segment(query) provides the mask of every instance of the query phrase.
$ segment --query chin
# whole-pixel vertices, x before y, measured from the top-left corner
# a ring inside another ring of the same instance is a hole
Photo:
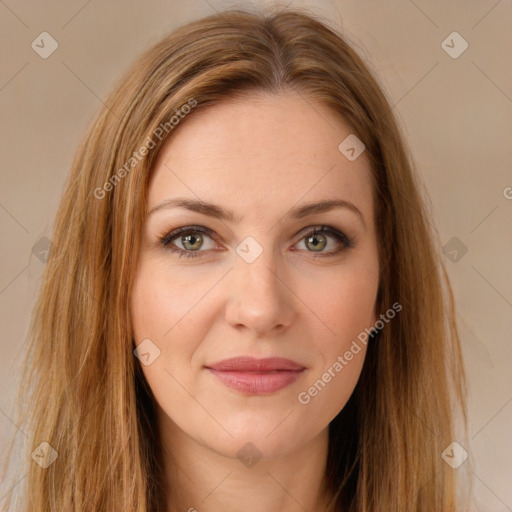
[[[287,420],[283,421],[286,415],[274,421],[263,421],[256,415],[252,418],[247,417],[245,421],[239,421],[235,424],[226,425],[226,430],[232,435],[230,436],[225,431],[223,435],[208,436],[204,441],[206,445],[223,456],[242,459],[245,457],[271,460],[286,456],[314,437],[315,433],[308,434],[303,425],[298,425],[291,422],[287,424]]]

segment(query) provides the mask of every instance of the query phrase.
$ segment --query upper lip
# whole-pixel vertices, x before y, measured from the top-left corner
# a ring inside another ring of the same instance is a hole
[[[206,366],[208,368],[221,371],[258,371],[262,372],[267,371],[276,371],[280,370],[297,371],[303,370],[305,367],[298,363],[288,359],[276,357],[259,359],[248,356],[243,356],[223,360]]]

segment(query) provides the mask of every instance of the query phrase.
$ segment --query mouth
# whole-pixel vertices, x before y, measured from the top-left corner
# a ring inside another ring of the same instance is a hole
[[[209,368],[208,370],[226,386],[232,389],[245,393],[257,395],[275,392],[291,384],[301,376],[304,370],[296,371],[287,370],[262,372],[240,371],[220,371]]]
[[[210,373],[216,377],[221,383],[230,388],[243,393],[257,395],[272,393],[284,388],[296,381],[305,372],[305,367],[294,361],[282,358],[275,358],[257,359],[245,356],[224,360],[206,367]]]

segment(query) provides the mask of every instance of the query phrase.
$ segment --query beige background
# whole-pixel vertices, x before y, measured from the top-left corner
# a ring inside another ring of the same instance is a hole
[[[443,245],[456,236],[468,250],[457,263],[445,257],[458,305],[459,321],[470,382],[470,431],[475,497],[481,511],[512,511],[512,264],[512,64],[512,3],[506,0],[464,1],[349,0],[306,2],[295,0],[281,5],[310,6],[342,30],[379,75],[415,155],[432,200],[432,206]],[[0,346],[0,451],[5,449],[5,438],[15,430],[23,437],[23,427],[12,424],[12,398],[29,320],[44,264],[31,250],[43,236],[51,239],[51,226],[75,149],[87,126],[121,72],[143,50],[178,25],[234,4],[211,0],[126,2],[73,1],[53,0],[42,3],[8,0],[0,0],[0,102],[1,118],[0,233],[1,239],[0,298],[1,337]],[[43,30],[51,34],[60,46],[48,59],[41,58],[30,45]],[[440,44],[456,30],[470,46],[457,58],[452,58]],[[7,491],[0,487],[0,500]]]

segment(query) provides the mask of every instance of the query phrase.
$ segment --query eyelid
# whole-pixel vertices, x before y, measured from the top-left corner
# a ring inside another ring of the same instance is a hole
[[[336,249],[332,251],[315,253],[314,251],[304,251],[310,253],[313,255],[325,255],[325,256],[338,254],[340,252],[344,249],[352,248],[355,244],[355,237],[349,237],[345,232],[327,224],[319,224],[310,226],[299,232],[297,236],[299,237],[296,243],[300,242],[305,239],[308,235],[310,236],[316,234],[324,234],[336,239],[343,247],[340,249]]]
[[[189,225],[191,226],[185,226],[172,230],[159,239],[166,246],[170,244],[172,240],[176,238],[180,235],[189,233],[194,232],[198,232],[204,234],[215,240],[215,235],[212,229],[201,226]]]
[[[349,237],[342,231],[329,225],[323,224],[318,224],[309,226],[301,230],[294,236],[299,238],[294,244],[295,245],[303,240],[308,235],[313,235],[317,233],[328,235],[336,239],[341,246],[337,249],[325,252],[305,251],[297,251],[300,252],[308,252],[314,257],[325,257],[337,255],[341,252],[354,246],[355,237]],[[212,250],[202,250],[200,249],[196,251],[184,250],[173,244],[172,241],[182,235],[197,232],[207,236],[214,240],[218,238],[215,232],[209,228],[197,225],[189,225],[172,230],[165,235],[159,238],[160,243],[166,248],[177,253],[181,256],[194,257],[201,256],[201,254]]]

